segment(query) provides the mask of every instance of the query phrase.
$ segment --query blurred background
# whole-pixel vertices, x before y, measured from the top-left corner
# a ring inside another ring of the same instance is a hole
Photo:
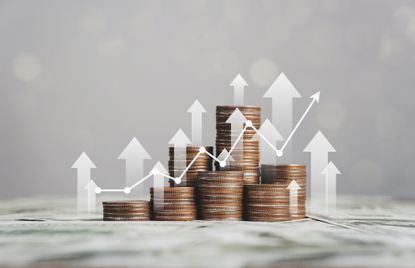
[[[414,113],[415,21],[415,5],[413,1],[340,1],[330,0],[300,1],[113,1],[0,1],[0,199],[44,195],[76,195],[76,170],[70,168],[81,152],[85,150],[97,167],[92,173],[92,177],[100,187],[124,187],[125,178],[124,161],[116,159],[132,138],[136,136],[153,158],[144,164],[148,172],[159,159],[166,166],[168,141],[180,127],[190,136],[190,116],[186,111],[196,98],[209,111],[204,117],[204,140],[207,146],[215,143],[215,105],[233,103],[233,91],[229,84],[239,72],[249,84],[246,90],[246,103],[263,106],[263,119],[270,117],[271,101],[261,97],[280,72],[284,72],[304,98],[294,102],[295,123],[309,103],[308,96],[320,90],[322,99],[312,110],[294,137],[295,162],[309,163],[309,153],[301,152],[317,131],[321,130],[338,152],[329,155],[342,173],[338,181],[338,193],[343,194],[391,195],[406,198],[414,198],[415,183],[412,165],[415,161],[414,143],[415,131]]]

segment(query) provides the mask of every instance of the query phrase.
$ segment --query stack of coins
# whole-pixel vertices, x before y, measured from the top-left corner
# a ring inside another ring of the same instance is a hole
[[[252,128],[248,128],[244,134],[241,142],[231,154],[235,161],[231,162],[230,167],[225,167],[223,168],[216,164],[216,168],[222,170],[238,170],[244,172],[244,184],[254,184],[259,182],[259,142],[256,140],[251,140],[256,133]],[[231,143],[239,136],[240,132],[236,133],[232,133],[231,128],[231,124],[225,123],[237,107],[247,120],[252,121],[253,126],[259,129],[261,122],[260,113],[261,115],[261,108],[254,106],[216,106],[216,128],[217,132],[216,139],[216,156],[219,156],[223,149],[230,150],[232,145]]]
[[[185,151],[181,152],[174,151],[174,147],[169,147],[169,160],[168,164],[169,170],[169,175],[173,177],[177,177],[181,175],[184,170],[191,162],[199,152],[201,146],[188,146]],[[173,180],[169,180],[170,186],[189,187],[195,187],[196,185],[197,175],[199,171],[208,171],[212,170],[212,160],[206,153],[202,153],[193,163],[183,177],[180,184],[176,184]],[[213,146],[208,146],[204,148],[213,155]]]
[[[199,172],[198,179],[198,184],[197,188],[198,198],[199,218],[203,220],[242,220],[243,216],[243,173],[240,171],[213,171],[209,172]]]
[[[103,221],[145,221],[150,220],[150,205],[149,201],[137,200],[130,200],[126,201],[103,201]]]
[[[284,187],[289,195],[289,189],[290,182],[291,184],[294,179],[297,185],[293,185],[290,187],[295,187],[297,194],[296,198],[297,200],[294,208],[291,208],[291,219],[301,219],[305,218],[306,212],[306,165],[289,164],[291,165],[261,165],[261,179],[263,184],[272,184],[280,186],[283,190]]]
[[[290,213],[290,199],[288,190],[283,186],[272,184],[253,184],[251,185],[245,185],[244,199],[245,205],[245,219],[249,221],[260,221],[269,222],[286,221],[291,220]]]
[[[195,187],[175,187],[155,188],[151,187],[150,191],[153,220],[166,221],[191,221],[196,219],[197,213],[195,202]],[[160,195],[157,194],[157,191],[161,191]]]

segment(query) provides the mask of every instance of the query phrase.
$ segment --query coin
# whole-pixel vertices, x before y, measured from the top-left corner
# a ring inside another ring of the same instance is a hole
[[[150,219],[150,205],[148,201],[142,200],[128,200],[124,201],[103,201],[103,221],[142,221]]]

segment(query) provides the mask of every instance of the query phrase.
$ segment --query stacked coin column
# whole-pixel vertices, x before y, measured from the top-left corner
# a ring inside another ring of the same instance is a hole
[[[106,221],[146,221],[150,220],[150,205],[149,201],[139,200],[130,200],[126,201],[103,201],[103,220]]]
[[[280,186],[281,190],[285,196],[289,196],[292,199],[290,209],[290,213],[291,219],[304,219],[306,215],[306,165],[261,165],[261,178],[263,184],[271,184]],[[294,196],[290,196],[290,189],[296,195]]]
[[[195,187],[167,187],[165,188],[150,188],[151,204],[153,220],[166,221],[188,221],[195,220],[197,212],[195,202]],[[163,191],[163,195],[155,195],[155,191]],[[158,199],[158,196],[163,196],[163,198]]]
[[[272,184],[253,184],[251,185],[245,185],[245,192],[244,196],[245,200],[245,219],[249,221],[261,221],[268,222],[287,221],[291,220],[289,209],[289,203],[290,199],[286,192],[283,186]]]
[[[241,143],[232,153],[231,156],[236,156],[233,162],[230,163],[230,166],[220,167],[218,163],[215,163],[217,170],[239,170],[244,172],[244,184],[256,184],[259,180],[259,140],[253,140],[253,136],[256,134],[254,130],[249,127],[244,134]],[[224,149],[230,152],[232,144],[232,140],[235,140],[240,133],[232,133],[231,124],[227,123],[226,122],[235,110],[238,108],[247,120],[250,120],[257,129],[259,129],[261,122],[260,113],[261,115],[261,108],[254,106],[216,106],[216,128],[217,132],[216,139],[216,156],[218,157]]]
[[[212,171],[210,172],[199,172],[197,189],[198,201],[199,218],[203,220],[243,220],[243,173],[240,171]]]
[[[169,175],[173,177],[177,177],[181,175],[184,170],[191,162],[199,152],[201,146],[187,146],[185,153],[181,152],[175,152],[174,147],[169,147],[169,160],[168,165],[169,171]],[[197,175],[199,171],[212,171],[212,160],[206,153],[202,153],[193,163],[182,179],[182,181],[180,184],[176,184],[173,180],[169,179],[170,186],[175,187],[192,187],[196,186]],[[208,146],[204,148],[213,155],[213,146]]]

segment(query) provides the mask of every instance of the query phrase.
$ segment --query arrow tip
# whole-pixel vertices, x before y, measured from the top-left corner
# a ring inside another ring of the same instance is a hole
[[[118,158],[119,159],[125,159],[133,157],[139,157],[143,159],[151,159],[151,157],[144,148],[138,140],[137,140],[134,136],[130,142],[121,153]]]
[[[267,90],[263,96],[265,98],[299,98],[303,97],[301,95],[286,76],[282,71],[280,74],[275,80],[268,90]]]
[[[166,174],[167,172],[166,168],[164,167],[160,161],[158,161],[154,166],[152,170],[152,173],[158,173],[158,172]]]
[[[300,187],[296,181],[294,180],[293,179],[286,189],[292,190],[296,190],[300,189]]]
[[[226,122],[227,123],[231,123],[229,124],[236,123],[236,124],[238,123],[242,124],[246,122],[247,120],[240,110],[237,107],[232,114],[229,117]]]
[[[234,79],[230,84],[230,86],[248,86],[247,82],[244,79],[240,74],[237,74],[237,75]]]
[[[306,147],[303,151],[304,152],[320,151],[333,152],[337,152],[327,139],[322,133],[321,131],[318,131],[315,136],[314,136]]]
[[[176,133],[168,143],[169,144],[181,146],[186,146],[186,144],[190,144],[191,142],[187,136],[182,130],[183,129],[179,129]]]
[[[322,172],[322,174],[326,175],[331,174],[341,174],[341,173],[338,169],[331,160]]]
[[[319,91],[314,94],[309,97],[313,99],[317,102],[319,102],[320,96],[320,91]]]
[[[97,186],[95,182],[91,179],[85,187],[84,189],[87,190],[94,190],[94,193]]]
[[[205,109],[197,99],[193,102],[193,103],[189,108],[187,111],[189,113],[205,113],[206,111]]]
[[[81,154],[72,166],[71,168],[96,168],[95,164],[94,164],[85,152],[82,152]]]

